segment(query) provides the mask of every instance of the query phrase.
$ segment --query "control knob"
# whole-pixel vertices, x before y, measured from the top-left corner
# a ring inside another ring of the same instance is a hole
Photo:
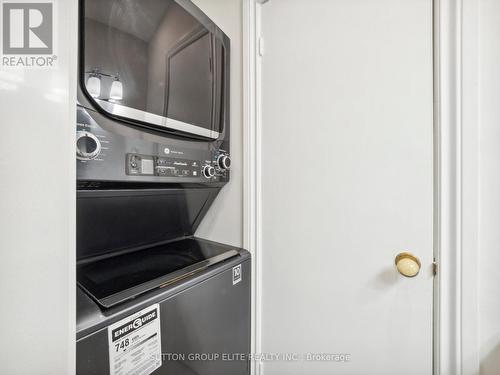
[[[205,165],[202,170],[203,176],[207,178],[211,178],[215,176],[216,172],[214,167],[210,165]]]
[[[77,134],[76,140],[77,158],[85,160],[93,159],[98,156],[101,150],[101,146],[100,142],[96,136],[89,132],[85,131],[78,131]]]
[[[220,155],[219,155],[217,159],[217,163],[218,167],[222,170],[229,170],[231,165],[231,159],[228,155],[222,154]]]

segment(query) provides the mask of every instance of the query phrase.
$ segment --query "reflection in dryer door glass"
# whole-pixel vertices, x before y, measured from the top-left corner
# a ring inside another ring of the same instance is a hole
[[[151,124],[189,132],[198,129],[221,132],[220,125],[224,63],[224,46],[206,26],[173,0],[86,0],[84,11],[84,80],[87,92],[94,104],[112,114]]]

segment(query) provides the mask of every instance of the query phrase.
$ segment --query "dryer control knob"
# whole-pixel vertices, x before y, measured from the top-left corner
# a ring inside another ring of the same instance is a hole
[[[76,144],[77,158],[84,160],[88,160],[93,159],[98,156],[101,150],[101,146],[100,142],[96,136],[89,132],[85,131],[77,131]]]
[[[217,159],[217,163],[220,169],[225,170],[229,170],[231,166],[231,159],[228,155],[222,154],[220,155],[219,155]]]
[[[210,165],[205,165],[202,170],[203,175],[207,178],[211,178],[214,177],[216,172],[214,167]]]

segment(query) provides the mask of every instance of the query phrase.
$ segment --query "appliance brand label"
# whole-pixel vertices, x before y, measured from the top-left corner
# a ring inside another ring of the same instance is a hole
[[[111,375],[147,375],[151,373],[161,366],[162,361],[161,352],[161,340],[160,309],[157,303],[132,315],[108,327],[109,361]]]
[[[237,283],[241,282],[242,278],[242,271],[241,264],[232,268],[232,273],[233,285],[237,284]]]
[[[1,18],[2,46],[1,67],[8,67],[35,68],[50,68],[56,65],[57,57],[54,52],[55,48],[54,43],[54,11],[55,5],[53,1],[47,0],[33,0],[30,2],[24,2],[17,0],[1,0]]]

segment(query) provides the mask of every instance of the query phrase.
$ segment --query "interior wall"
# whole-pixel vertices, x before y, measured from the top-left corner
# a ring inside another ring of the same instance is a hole
[[[75,364],[75,148],[77,35],[77,1],[54,0],[54,43],[56,47],[57,68],[0,68],[0,104],[2,131],[0,139],[0,168],[2,175],[0,182],[0,290],[2,331],[0,335],[0,373],[12,375],[23,374],[73,374]]]
[[[497,268],[500,263],[500,105],[499,101],[500,85],[500,2],[496,0],[480,0],[480,134],[480,234],[480,256],[479,315],[480,332],[479,337],[480,347],[481,375],[488,375],[498,374],[500,367],[500,275]]]
[[[203,10],[231,39],[231,80],[230,85],[231,95],[230,99],[231,119],[231,156],[232,160],[231,173],[231,181],[224,187],[202,222],[196,233],[199,237],[221,242],[236,246],[242,246],[243,238],[243,213],[243,156],[242,101],[242,1],[234,0],[192,0],[195,4]]]

